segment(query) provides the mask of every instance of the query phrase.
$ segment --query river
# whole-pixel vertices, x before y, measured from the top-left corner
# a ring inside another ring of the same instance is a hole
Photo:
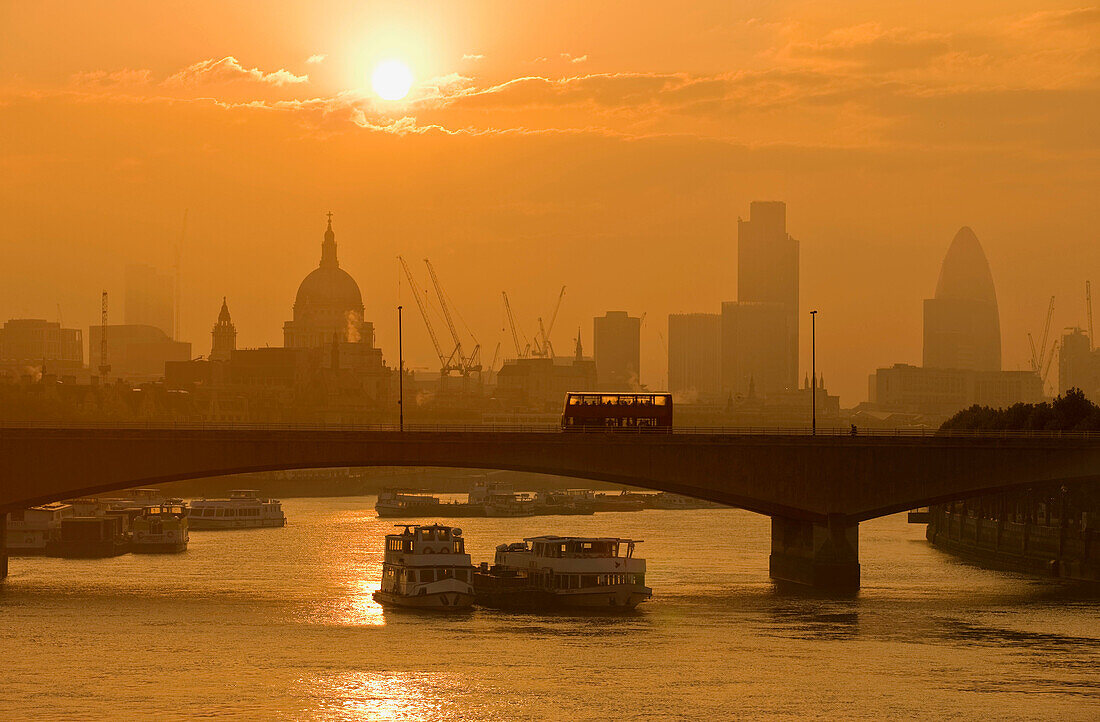
[[[494,545],[541,533],[639,537],[654,598],[626,617],[513,614],[482,609],[458,616],[383,612],[370,598],[379,581],[383,541],[393,522],[374,517],[374,497],[284,500],[287,528],[191,533],[190,548],[180,555],[130,555],[104,560],[12,558],[10,578],[0,586],[0,717],[7,719],[234,716],[251,719],[420,720],[831,718],[941,717],[1100,719],[1100,598],[1074,585],[979,569],[933,549],[923,539],[924,528],[895,515],[861,524],[862,590],[853,598],[778,592],[768,580],[769,519],[734,509],[605,513],[590,516],[459,520],[475,562],[491,559]]]

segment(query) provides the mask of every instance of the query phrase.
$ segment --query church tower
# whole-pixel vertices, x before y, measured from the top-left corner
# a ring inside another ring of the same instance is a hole
[[[228,361],[236,347],[236,329],[232,323],[225,296],[223,302],[218,319],[212,330],[212,346],[209,358],[216,361]]]

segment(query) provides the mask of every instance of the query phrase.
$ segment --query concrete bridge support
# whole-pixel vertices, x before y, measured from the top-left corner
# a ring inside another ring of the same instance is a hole
[[[7,534],[7,521],[8,515],[5,513],[0,513],[0,581],[6,578],[8,574]]]
[[[845,521],[840,517],[830,517],[825,524],[772,516],[772,548],[769,563],[770,575],[774,580],[839,591],[856,591],[860,584],[860,566],[858,556],[858,524]]]

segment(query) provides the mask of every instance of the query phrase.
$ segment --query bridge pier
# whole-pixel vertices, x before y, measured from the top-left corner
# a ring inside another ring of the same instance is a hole
[[[851,591],[858,589],[860,584],[860,566],[858,558],[858,524],[845,522],[839,518],[831,518],[824,524],[772,516],[772,548],[769,561],[770,575],[776,581],[795,583],[828,590]]]
[[[0,582],[8,576],[7,530],[7,521],[8,517],[7,513],[0,513]]]

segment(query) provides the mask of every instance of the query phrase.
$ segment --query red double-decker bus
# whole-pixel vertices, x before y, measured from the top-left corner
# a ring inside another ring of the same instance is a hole
[[[566,431],[604,430],[671,431],[672,425],[673,404],[672,395],[668,393],[617,393],[567,392],[562,419],[562,429]]]

